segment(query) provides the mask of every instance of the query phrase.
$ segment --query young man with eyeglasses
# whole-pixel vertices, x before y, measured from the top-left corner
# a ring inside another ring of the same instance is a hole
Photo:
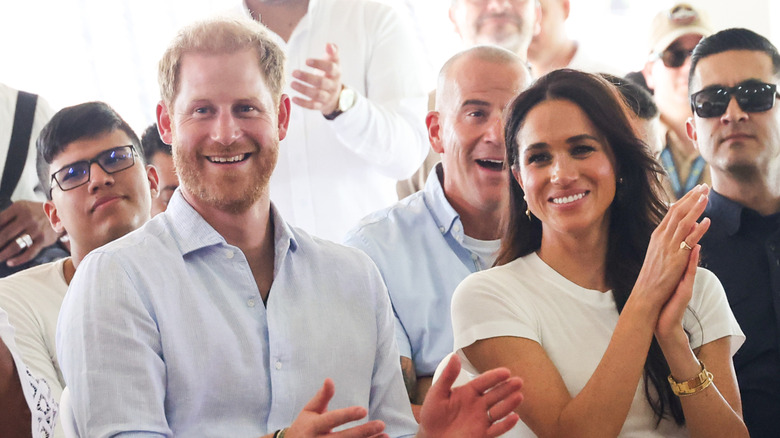
[[[733,359],[742,399],[744,419],[752,437],[776,437],[778,429],[777,417],[780,412],[780,104],[777,89],[780,78],[780,53],[767,39],[746,29],[728,29],[703,39],[692,53],[690,81],[690,102],[694,115],[687,123],[687,134],[711,168],[713,185],[705,215],[711,218],[711,227],[701,241],[703,265],[718,276],[724,287],[734,314],[748,339]]]
[[[710,183],[709,172],[705,163],[688,139],[685,130],[685,122],[692,115],[688,99],[688,76],[690,65],[690,53],[702,37],[712,34],[711,28],[706,18],[701,12],[686,4],[677,4],[671,8],[658,13],[652,21],[649,42],[649,58],[642,72],[648,88],[653,91],[656,104],[660,110],[662,123],[665,128],[664,145],[659,158],[668,176],[664,183],[670,201],[675,201],[699,183]]]
[[[42,131],[37,143],[39,157],[46,166],[47,184],[51,184],[49,198],[43,206],[52,228],[59,233],[67,231],[71,241],[71,257],[34,267],[0,280],[0,307],[7,311],[11,325],[16,328],[16,343],[23,358],[33,375],[46,381],[58,402],[65,384],[57,359],[55,348],[55,331],[60,308],[70,282],[78,266],[87,253],[136,229],[150,219],[152,197],[157,195],[158,176],[154,167],[145,165],[139,139],[126,122],[104,102],[90,102],[66,108],[56,113]],[[58,427],[54,436],[63,436]]]

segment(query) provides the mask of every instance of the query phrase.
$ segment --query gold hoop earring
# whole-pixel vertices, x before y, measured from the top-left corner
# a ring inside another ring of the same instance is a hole
[[[528,218],[529,221],[531,221],[532,217],[532,213],[531,215],[530,209],[527,208],[525,213]]]

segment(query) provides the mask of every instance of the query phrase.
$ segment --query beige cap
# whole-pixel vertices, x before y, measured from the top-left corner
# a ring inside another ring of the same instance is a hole
[[[708,19],[690,5],[684,3],[680,3],[667,10],[662,11],[657,14],[652,21],[649,42],[650,53],[654,54],[662,52],[677,39],[682,36],[690,34],[698,34],[704,37],[709,36],[712,32]]]

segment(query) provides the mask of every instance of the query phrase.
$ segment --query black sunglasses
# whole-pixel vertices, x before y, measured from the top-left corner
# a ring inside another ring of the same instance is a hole
[[[96,163],[108,174],[113,174],[132,167],[134,163],[134,148],[131,144],[106,150],[100,153],[90,160],[85,160],[72,163],[51,174],[51,179],[55,181],[62,191],[66,191],[74,189],[89,182],[91,177],[91,167],[92,163]]]
[[[670,68],[678,68],[682,66],[685,62],[687,58],[691,56],[693,50],[677,49],[669,48],[656,55],[656,59],[661,59],[665,67]]]
[[[773,108],[777,94],[777,85],[762,82],[755,80],[747,80],[732,87],[712,86],[690,95],[692,109],[699,117],[704,118],[718,117],[724,114],[733,96],[742,110],[746,112],[764,112]]]

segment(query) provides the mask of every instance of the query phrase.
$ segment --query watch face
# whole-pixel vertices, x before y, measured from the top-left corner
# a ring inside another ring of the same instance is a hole
[[[356,95],[354,90],[348,87],[344,87],[341,92],[339,98],[339,102],[338,109],[343,112],[351,108],[354,104],[356,99]]]

